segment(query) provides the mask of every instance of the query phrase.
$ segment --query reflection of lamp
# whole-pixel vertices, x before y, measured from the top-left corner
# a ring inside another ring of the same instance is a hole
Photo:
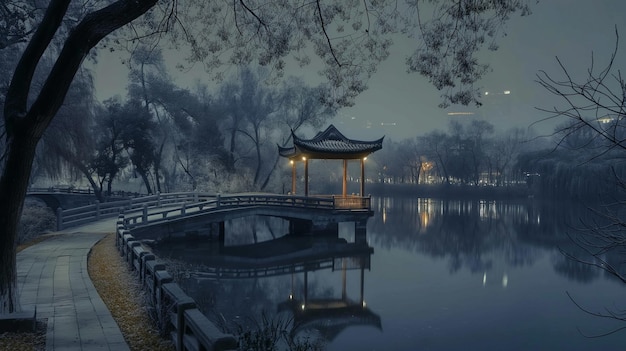
[[[507,273],[503,273],[501,283],[503,288],[507,288],[508,286],[508,275]],[[483,281],[482,279],[483,286],[486,286],[487,282],[487,272],[484,272],[483,277]]]

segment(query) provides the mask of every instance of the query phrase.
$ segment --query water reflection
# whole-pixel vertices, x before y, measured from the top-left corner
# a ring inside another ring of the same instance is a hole
[[[624,285],[595,268],[568,259],[562,252],[583,258],[588,253],[573,240],[583,222],[602,224],[602,219],[595,216],[584,206],[560,203],[488,201],[449,201],[396,197],[371,199],[375,215],[367,222],[367,240],[356,240],[354,224],[341,224],[337,235],[321,237],[279,235],[288,231],[283,223],[261,219],[231,223],[229,230],[238,234],[228,238],[223,250],[202,242],[166,244],[157,247],[160,256],[172,256],[186,262],[179,270],[186,277],[185,288],[212,319],[222,323],[254,324],[253,319],[268,313],[288,316],[292,322],[288,331],[293,337],[305,335],[322,340],[328,350],[450,350],[469,349],[492,350],[588,350],[592,349],[621,350],[626,343],[626,333],[617,333],[605,338],[589,339],[580,334],[600,334],[624,325],[616,321],[596,318],[583,312],[566,296],[568,292],[584,307],[594,311],[623,307]],[[617,265],[624,260],[618,253],[608,253],[605,259]]]
[[[538,253],[546,249],[555,252],[552,260],[555,271],[564,276],[580,282],[590,282],[601,275],[601,271],[589,266],[576,263],[559,253],[559,249],[583,259],[588,253],[570,238],[580,234],[581,222],[602,223],[603,219],[581,205],[537,202],[530,200],[522,202],[479,201],[391,198],[372,199],[377,215],[369,222],[370,238],[377,246],[392,249],[402,248],[429,255],[447,259],[450,272],[466,269],[486,276],[489,271],[496,269],[495,263],[499,261],[506,266],[518,266],[531,265],[536,261]],[[503,280],[508,280],[505,272],[500,272]]]
[[[313,337],[323,344],[328,344],[348,327],[359,325],[382,329],[381,318],[369,308],[365,300],[365,271],[371,270],[371,256],[375,250],[364,241],[358,240],[350,242],[336,233],[323,235],[275,235],[277,223],[273,223],[275,228],[264,230],[268,226],[267,219],[257,218],[248,220],[247,230],[238,226],[243,222],[228,223],[227,245],[223,246],[199,238],[194,241],[172,241],[152,243],[153,249],[158,256],[169,259],[170,264],[182,279],[182,284],[187,293],[198,302],[202,311],[217,323],[227,327],[238,326],[253,326],[259,317],[276,314],[291,321],[289,336],[294,339],[300,336]]]

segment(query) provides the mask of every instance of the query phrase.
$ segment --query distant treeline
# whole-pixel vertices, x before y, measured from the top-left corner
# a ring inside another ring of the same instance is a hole
[[[373,183],[367,185],[367,193],[374,196],[410,196],[424,198],[455,199],[484,199],[488,200],[507,199],[518,199],[527,198],[533,195],[531,191],[528,187],[523,185],[502,187],[486,186],[453,185],[439,184],[397,184]]]

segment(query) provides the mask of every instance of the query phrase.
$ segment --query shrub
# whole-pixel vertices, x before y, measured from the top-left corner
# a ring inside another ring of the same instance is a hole
[[[29,201],[27,200],[24,205],[18,228],[18,240],[17,245],[22,244],[42,234],[56,230],[56,217],[51,209],[36,201]]]

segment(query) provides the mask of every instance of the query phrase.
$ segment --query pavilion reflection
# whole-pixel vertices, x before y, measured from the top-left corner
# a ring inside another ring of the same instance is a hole
[[[316,333],[328,343],[349,326],[366,325],[383,330],[380,316],[370,310],[364,299],[365,281],[365,271],[371,269],[371,257],[374,250],[361,235],[356,235],[357,231],[363,230],[355,228],[355,241],[351,242],[338,237],[337,233],[329,235],[286,235],[276,239],[252,244],[223,246],[216,250],[213,244],[198,242],[185,244],[180,242],[158,243],[153,246],[158,255],[168,256],[191,264],[193,268],[187,274],[187,278],[197,291],[190,296],[200,293],[202,282],[215,282],[221,286],[225,284],[240,284],[260,278],[287,276],[291,281],[289,289],[281,297],[276,295],[272,299],[274,308],[279,313],[290,313],[293,318],[293,326],[290,332],[290,337],[295,337],[302,333]],[[332,275],[341,274],[341,282],[339,287],[336,279],[317,280],[317,288],[322,284],[334,291],[341,291],[340,296],[319,295],[319,289],[312,289],[311,282],[311,274],[318,271],[330,271]],[[358,272],[358,298],[354,299],[348,297],[355,293],[347,290],[355,287],[354,281],[347,285],[347,276],[350,271]]]
[[[328,343],[332,342],[342,331],[351,326],[373,326],[382,331],[382,324],[380,316],[369,309],[364,299],[364,269],[370,269],[370,255],[359,256],[345,257],[340,259],[341,264],[342,280],[341,297],[331,298],[324,298],[310,297],[308,289],[308,271],[303,272],[304,278],[304,283],[302,295],[299,299],[294,296],[295,289],[292,276],[292,292],[287,300],[278,305],[278,312],[289,311],[294,315],[294,326],[290,333],[291,338],[315,329],[324,339]],[[360,270],[360,299],[356,301],[348,298],[346,283],[347,271],[353,269]]]

